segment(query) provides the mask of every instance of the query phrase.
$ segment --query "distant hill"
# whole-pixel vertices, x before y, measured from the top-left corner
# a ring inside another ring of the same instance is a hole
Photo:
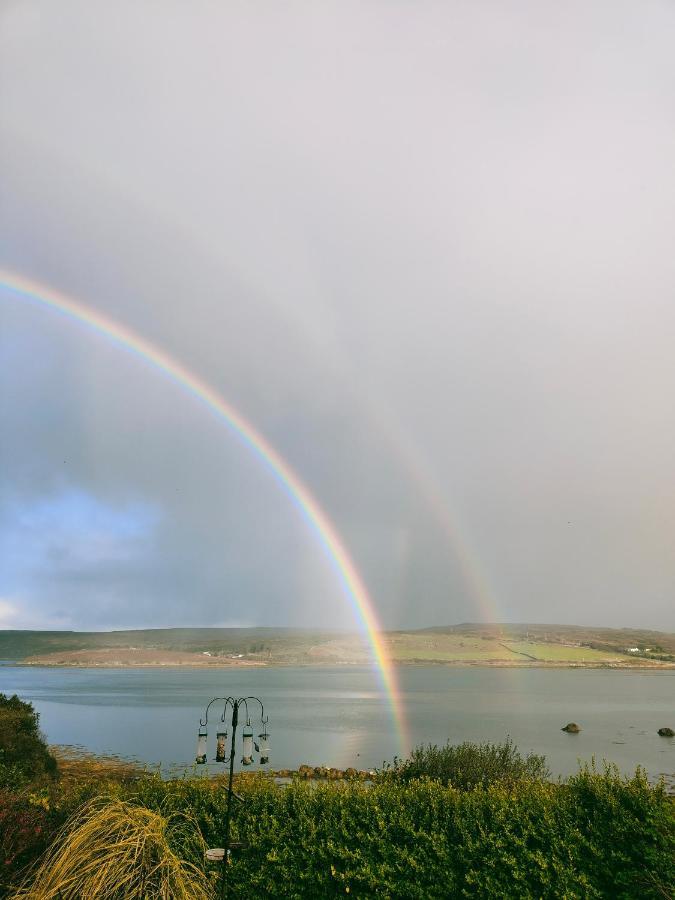
[[[0,631],[0,658],[35,665],[99,666],[196,665],[317,665],[368,664],[372,657],[365,636],[337,631],[263,627],[259,628],[184,628],[129,630],[105,632],[45,631]],[[437,626],[417,630],[384,632],[381,637],[392,660],[402,664],[492,665],[503,666],[675,666],[675,634],[650,630],[595,628],[584,626],[464,623],[452,626]]]
[[[14,630],[0,630],[0,659],[17,660],[48,654],[112,648],[120,649],[165,650],[184,652],[223,654],[260,654],[283,649],[288,651],[305,646],[310,642],[335,637],[338,632],[324,632],[290,628],[177,628],[126,630],[97,632]]]

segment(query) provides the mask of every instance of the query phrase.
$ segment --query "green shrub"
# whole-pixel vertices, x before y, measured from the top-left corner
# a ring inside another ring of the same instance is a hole
[[[283,788],[264,778],[242,780],[236,787],[244,802],[235,804],[231,838],[248,842],[249,849],[234,852],[230,873],[232,896],[309,897],[342,896],[408,898],[482,897],[552,898],[665,898],[675,883],[673,804],[660,787],[651,787],[641,772],[626,780],[610,768],[600,773],[585,769],[566,783],[547,783],[531,779],[504,781],[463,791],[427,778],[405,782],[385,778],[369,786],[360,782],[315,784],[299,781]],[[136,785],[135,802],[166,811],[187,810],[194,816],[209,846],[222,846],[226,794],[224,782],[200,778],[165,782],[153,778]]]
[[[417,746],[407,760],[395,760],[392,765],[385,766],[381,773],[384,777],[406,783],[424,776],[464,790],[496,783],[526,780],[546,780],[551,776],[544,756],[531,753],[524,757],[508,737],[504,742],[476,744],[468,741],[454,746],[449,741],[443,748],[435,745]]]
[[[22,701],[16,696],[9,697],[0,693],[0,788],[11,790],[18,789],[28,784],[42,781],[54,777],[58,771],[56,761],[50,753],[39,730],[39,715],[30,703]]]
[[[623,778],[616,767],[605,763],[599,773],[593,761],[568,780],[566,802],[570,815],[569,828],[581,834],[584,855],[593,871],[594,882],[603,896],[624,897],[647,896],[670,897],[675,890],[675,805],[665,792],[663,784],[651,786],[644,771],[639,768],[632,779]]]

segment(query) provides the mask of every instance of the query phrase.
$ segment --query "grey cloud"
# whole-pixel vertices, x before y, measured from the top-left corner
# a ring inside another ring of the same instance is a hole
[[[136,329],[197,372],[254,421],[302,476],[334,521],[365,577],[384,623],[393,626],[458,621],[493,614],[509,620],[595,622],[673,627],[672,463],[675,438],[671,235],[675,224],[673,8],[662,3],[310,4],[119,3],[109,9],[71,0],[57,9],[31,2],[6,4],[0,14],[0,264],[63,290]],[[147,503],[160,512],[152,545],[129,564],[70,573],[67,583],[41,568],[25,575],[33,615],[67,609],[86,626],[222,622],[349,624],[350,614],[330,564],[283,491],[224,427],[139,361],[72,325],[0,293],[3,510],[78,488],[102,504]],[[1,521],[10,538],[16,530],[9,513]]]

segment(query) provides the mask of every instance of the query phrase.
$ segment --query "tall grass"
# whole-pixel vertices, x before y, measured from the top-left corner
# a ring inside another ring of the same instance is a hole
[[[530,753],[524,757],[508,736],[504,742],[479,744],[468,742],[455,745],[448,742],[442,747],[434,745],[421,745],[415,748],[407,760],[395,760],[393,764],[386,764],[380,774],[386,778],[405,783],[424,777],[429,778],[462,790],[467,790],[499,783],[513,783],[525,780],[544,781],[551,776],[544,756]]]
[[[165,815],[123,800],[98,798],[83,806],[66,825],[39,864],[29,875],[23,886],[14,896],[16,900],[121,900],[148,900],[155,897],[164,900],[209,900],[211,893],[203,867],[205,845],[194,822],[184,814]]]

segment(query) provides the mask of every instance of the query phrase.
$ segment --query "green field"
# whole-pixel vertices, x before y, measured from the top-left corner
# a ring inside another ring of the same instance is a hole
[[[604,662],[625,660],[625,656],[613,651],[604,651],[578,646],[569,646],[560,644],[548,643],[518,642],[508,642],[508,647],[514,652],[535,656],[538,660],[554,662],[562,661],[577,662]]]
[[[434,662],[533,663],[537,662],[604,663],[625,661],[626,657],[612,651],[595,650],[590,648],[553,643],[501,640],[497,638],[484,638],[459,635],[434,635],[414,633],[387,637],[386,641],[393,658],[402,662],[410,662],[415,660]]]
[[[410,633],[387,637],[386,642],[393,658],[402,661],[422,660],[448,662],[458,661],[462,662],[479,661],[488,662],[492,660],[506,659],[512,656],[494,640],[450,635],[431,636],[423,634]]]

